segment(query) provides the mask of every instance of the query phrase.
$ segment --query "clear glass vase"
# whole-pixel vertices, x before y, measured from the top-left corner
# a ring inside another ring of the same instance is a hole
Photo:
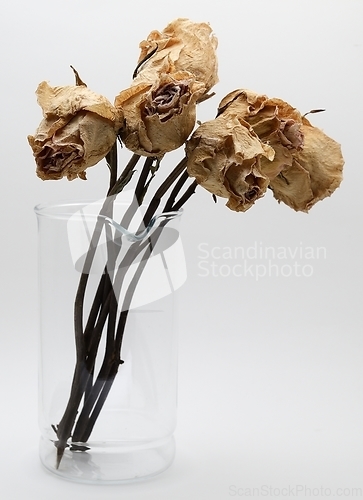
[[[92,483],[131,481],[159,474],[171,465],[175,453],[174,433],[176,422],[177,351],[176,291],[186,279],[185,261],[178,228],[182,211],[160,214],[148,221],[147,208],[109,198],[100,202],[88,203],[68,203],[35,207],[38,222],[39,248],[40,329],[39,412],[41,462],[51,472],[69,480]]]

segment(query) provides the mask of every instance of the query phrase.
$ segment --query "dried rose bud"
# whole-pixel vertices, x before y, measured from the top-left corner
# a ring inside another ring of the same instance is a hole
[[[214,120],[206,122],[199,126],[186,145],[187,167],[189,175],[195,178],[197,182],[210,192],[221,197],[228,198],[226,206],[234,211],[245,211],[251,207],[257,199],[264,195],[270,180],[260,171],[260,163],[262,156],[273,160],[274,152],[271,147],[262,143],[247,122],[234,115],[221,115]]]
[[[37,166],[36,173],[42,180],[58,180],[65,176],[70,180],[77,178],[86,179],[85,170],[99,162],[108,153],[115,141],[120,124],[120,115],[106,98],[91,91],[85,85],[58,87],[50,87],[47,82],[41,82],[36,91],[38,102],[42,109],[44,118],[40,124],[34,136],[28,136],[28,141],[33,151]]]
[[[152,31],[146,40],[140,43],[141,53],[139,58],[139,62],[143,61],[151,52],[157,48],[156,52],[152,56],[140,69],[143,79],[147,78],[146,73],[164,72],[165,62],[170,68],[170,72],[179,71],[186,71],[194,75],[196,81],[204,84],[206,94],[218,81],[218,66],[216,54],[216,50],[218,43],[217,39],[212,33],[211,27],[205,23],[195,23],[187,19],[181,18],[175,20],[168,25],[161,33],[157,31]]]
[[[340,184],[342,180],[342,171],[344,163],[340,145],[335,141],[329,137],[321,130],[313,126],[304,118],[304,124],[300,127],[304,137],[304,147],[300,150],[293,154],[293,160],[292,165],[282,170],[280,174],[271,181],[270,186],[276,199],[283,202],[295,210],[298,211],[308,212],[315,203],[331,195]]]
[[[319,129],[315,127],[293,107],[281,99],[271,98],[245,90],[236,90],[224,98],[219,107],[219,113],[224,115],[236,114],[249,123],[261,141],[273,147],[275,154],[273,162],[261,157],[261,172],[270,179],[270,186],[276,199],[285,203],[295,210],[307,212],[316,202],[330,195],[340,184],[342,180],[342,171],[344,163],[340,145]]]
[[[184,143],[191,133],[194,127],[196,119],[196,103],[203,90],[203,85],[195,81],[194,77],[190,73],[181,71],[175,73],[154,75],[156,79],[152,82],[139,80],[129,88],[120,92],[115,101],[116,108],[120,110],[124,117],[124,125],[120,132],[120,136],[126,147],[135,153],[146,156],[161,156],[168,152],[176,149]]]
[[[302,131],[301,133],[302,117],[297,110],[285,102],[279,99],[269,99],[267,96],[258,94],[247,90],[237,90],[227,95],[222,101],[219,106],[219,113],[230,114],[235,114],[248,122],[261,140],[275,149],[275,156],[272,162],[267,159],[261,158],[261,168],[264,174],[271,179],[275,177],[285,168],[292,165],[293,157],[293,153],[301,149],[304,141]]]

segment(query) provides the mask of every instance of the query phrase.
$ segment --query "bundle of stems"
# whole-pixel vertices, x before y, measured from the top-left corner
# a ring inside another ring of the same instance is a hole
[[[169,221],[168,214],[172,215],[178,212],[195,191],[197,185],[194,180],[185,187],[189,177],[186,170],[186,158],[182,159],[156,190],[144,213],[142,221],[135,235],[141,235],[152,225],[162,200],[166,197],[166,202],[159,214],[165,214],[162,220],[152,232],[145,237],[136,238],[124,253],[120,263],[116,267],[116,260],[122,246],[122,238],[116,234],[112,237],[112,231],[108,222],[112,216],[114,202],[118,195],[136,172],[135,167],[140,159],[139,155],[134,154],[120,175],[117,175],[117,141],[106,158],[110,173],[110,187],[96,222],[84,263],[74,302],[74,328],[76,356],[73,378],[68,401],[63,416],[57,425],[51,425],[58,438],[54,442],[57,449],[56,469],[60,465],[65,449],[69,447],[71,451],[85,451],[89,448],[86,444],[106,400],[121,364],[121,349],[131,302],[139,280],[155,245],[164,227]],[[147,157],[140,171],[134,193],[134,200],[123,215],[120,225],[127,229],[143,201],[146,193],[159,167],[160,159]],[[100,279],[89,311],[85,314],[85,298],[90,272],[102,231],[106,231],[107,247],[107,261]],[[139,262],[123,296],[123,303],[119,304],[120,291],[130,266],[133,262]],[[103,337],[105,344],[103,356],[98,373],[96,373],[96,361],[100,356],[100,344]]]

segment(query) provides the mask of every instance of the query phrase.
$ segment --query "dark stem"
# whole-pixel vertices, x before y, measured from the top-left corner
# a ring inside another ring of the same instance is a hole
[[[57,427],[57,434],[58,438],[57,447],[57,460],[56,467],[58,468],[72,430],[77,414],[78,408],[88,383],[89,375],[85,369],[86,357],[86,347],[83,332],[83,313],[85,293],[90,270],[104,222],[103,215],[109,215],[112,208],[113,198],[106,198],[106,199],[101,209],[86,257],[76,295],[74,307],[74,324],[76,355],[76,364],[68,403],[64,414]]]
[[[97,349],[102,333],[102,329],[107,318],[106,314],[100,315],[99,320],[102,316],[102,322],[98,322],[97,327],[95,324],[100,308],[105,301],[113,285],[111,279],[107,279],[108,285],[104,285],[104,278],[114,266],[119,251],[121,247],[121,238],[115,237],[115,243],[111,238],[107,238],[108,246],[108,256],[107,265],[101,279],[90,311],[89,319],[85,331],[85,336],[88,340],[92,335],[93,352],[93,356],[97,355]],[[153,158],[148,158],[145,162],[136,187],[135,192],[136,203],[135,199],[130,205],[123,217],[121,225],[127,229],[139,205],[139,200],[141,200],[145,185],[149,172],[154,160]],[[129,167],[133,169],[134,163],[130,162]],[[92,331],[97,328],[97,335]]]
[[[158,45],[156,43],[156,47],[139,62],[136,67],[133,73],[133,79],[135,79],[138,73],[138,71],[143,64],[155,54],[158,49]]]
[[[109,196],[117,180],[117,139],[109,152],[106,156],[106,161],[110,171],[110,183],[108,192],[107,196]]]
[[[137,210],[141,204],[142,199],[144,194],[145,186],[149,174],[155,158],[148,158],[146,159],[135,189],[135,196],[130,205],[126,211],[122,219],[121,224],[123,227],[127,228],[129,225]]]
[[[95,423],[108,395],[119,368],[122,363],[120,355],[123,335],[127,319],[132,298],[138,282],[145,267],[152,250],[149,248],[150,244],[148,242],[148,247],[142,258],[134,275],[127,289],[124,300],[115,339],[111,346],[107,356],[105,355],[104,361],[92,391],[83,408],[77,422],[73,437],[73,441],[78,442],[86,442],[91,434]],[[126,266],[125,273],[128,271]]]
[[[135,167],[140,158],[140,155],[134,154],[133,155],[113,187],[109,190],[108,195],[109,197],[117,194],[122,191],[122,190],[127,184],[131,179],[134,172]]]
[[[88,277],[102,229],[108,231],[104,216],[112,213],[114,197],[130,180],[140,156],[134,155],[116,181],[114,163],[117,159],[116,146],[114,151],[109,153],[107,160],[110,166],[111,176],[109,194],[101,210],[86,258],[75,301],[74,319],[76,350],[76,363],[70,396],[65,412],[57,428],[57,468],[60,462],[73,428],[72,442],[84,442],[88,439],[108,394],[121,362],[121,346],[132,297],[152,249],[150,240],[136,243],[129,248],[121,262],[115,277],[113,271],[117,256],[120,250],[120,241],[113,241],[110,234],[107,238],[108,264],[100,280],[89,314],[85,329],[83,329],[83,309]],[[163,211],[176,211],[195,191],[194,182],[176,203],[175,199],[188,178],[185,157],[174,169],[156,191],[147,209],[137,233],[148,226],[166,192],[175,184]],[[122,221],[123,227],[128,227],[149,185],[151,179],[147,181],[150,171],[153,177],[159,162],[154,166],[155,158],[147,158],[142,169],[135,191],[136,202],[131,204]],[[147,247],[135,274],[128,287],[116,329],[117,307],[117,299],[126,273],[130,265],[145,247]],[[95,364],[103,331],[107,320],[106,343],[104,357],[97,379],[93,382]],[[83,396],[84,404],[76,422],[77,413]],[[164,220],[159,229],[168,222]]]
[[[146,248],[136,271],[127,289],[122,306],[114,344],[114,350],[110,352],[108,357],[105,356],[104,363],[89,398],[86,402],[78,419],[73,438],[74,442],[86,442],[90,435],[117,374],[119,365],[123,363],[121,360],[121,350],[124,333],[130,306],[132,298],[138,283],[158,238],[161,234],[162,228],[169,220],[165,220],[161,224],[154,232],[152,236],[138,246],[137,251],[133,250],[128,257],[126,255],[124,264],[119,270],[124,269],[123,273],[118,285],[122,282],[128,269],[128,265]]]
[[[131,282],[127,291],[120,316],[116,336],[115,348],[113,352],[106,350],[104,361],[96,381],[82,410],[77,422],[73,438],[74,442],[83,442],[87,441],[108,394],[118,370],[118,367],[121,362],[121,349],[123,336],[132,296],[142,272],[147,262],[147,256],[143,265],[139,264],[138,269],[133,279],[140,272],[133,287],[134,280]],[[175,168],[158,189],[150,203],[143,220],[143,224],[139,227],[139,231],[144,229],[144,224],[149,223],[154,215],[160,203],[162,197],[176,180],[180,177],[170,195],[166,207],[170,207],[172,211],[178,210],[191,196],[195,192],[196,182],[192,183],[177,203],[173,205],[176,195],[181,189],[188,177],[187,173],[184,171],[186,166],[186,159],[184,158]],[[115,281],[117,284],[117,289],[116,295],[118,296],[129,265],[134,261],[137,256],[147,245],[151,245],[151,241],[149,237],[148,240],[140,244],[135,244],[129,249],[120,265]],[[168,221],[166,220],[161,223],[159,228],[154,233],[153,238]],[[137,186],[135,192],[142,192]],[[144,174],[143,179],[148,178]],[[123,269],[123,275],[119,274]],[[167,213],[164,208],[163,213]],[[152,250],[150,246],[150,255]]]
[[[198,185],[197,181],[194,180],[177,202],[171,207],[171,210],[176,211],[178,211],[190,198],[195,192],[196,188]]]
[[[73,428],[80,403],[84,393],[90,391],[90,384],[99,343],[102,333],[103,321],[99,321],[99,327],[92,329],[91,325],[96,319],[101,306],[100,319],[107,318],[107,308],[102,309],[102,298],[105,294],[105,286],[109,288],[109,281],[102,277],[100,285],[87,323],[87,330],[83,332],[83,314],[85,293],[89,274],[97,246],[104,224],[104,216],[111,216],[113,203],[115,194],[119,193],[130,180],[135,166],[140,158],[137,154],[133,155],[120,176],[116,181],[117,171],[117,144],[116,142],[107,157],[107,161],[110,169],[110,186],[107,197],[100,212],[100,216],[97,222],[86,257],[75,300],[74,313],[74,324],[76,351],[76,364],[68,403],[62,418],[57,427],[57,462],[56,467],[58,468]],[[92,356],[86,360],[86,355],[89,348],[87,341],[92,341]],[[102,287],[104,289],[101,295]]]
[[[150,203],[146,212],[144,216],[143,221],[144,227],[147,227],[155,213],[161,201],[162,197],[177,179],[182,173],[185,170],[187,162],[186,158],[183,158],[179,163],[169,175],[156,192]]]
[[[118,331],[115,338],[119,338],[115,351],[106,348],[106,350],[103,363],[96,381],[89,393],[78,419],[73,436],[73,441],[78,442],[84,442],[89,438],[89,433],[83,430],[85,427],[90,430],[90,424],[85,423],[90,419],[89,415],[103,388],[106,379],[108,380],[112,367],[116,363],[118,368],[119,360],[124,328],[125,328],[129,304],[124,302],[119,322]],[[151,201],[144,217],[142,226],[140,226],[139,231],[144,229],[144,224],[148,225],[155,213],[160,203],[162,197],[176,180],[184,172],[186,165],[185,157],[175,168],[158,189]],[[132,263],[145,246],[145,244],[150,244],[149,240],[140,245],[136,244],[129,249],[119,267],[119,271],[115,279],[115,284],[117,284],[117,290],[116,295],[118,296],[120,290],[129,265]],[[150,166],[152,162],[146,163],[140,177],[146,183],[147,176],[145,172]],[[141,187],[144,182],[140,182],[136,188],[135,193],[141,193]],[[108,336],[107,346],[111,346],[113,340]],[[102,403],[98,404],[99,412],[101,409],[105,399],[101,399]],[[146,263],[146,259],[143,266],[139,265],[138,269],[142,271]],[[132,282],[130,284],[126,296],[132,289]],[[178,189],[179,191],[183,183],[179,183]],[[115,320],[115,310],[111,319]],[[112,295],[115,296],[115,285]],[[92,428],[96,420],[94,418]],[[128,216],[125,218],[130,222]],[[99,341],[97,336],[97,346]],[[138,281],[138,279],[135,284],[135,288]],[[133,290],[130,299],[131,302]],[[193,194],[190,192],[189,197]]]
[[[176,197],[189,177],[188,171],[184,171],[177,182],[176,183],[165,205],[163,212],[167,212],[172,211],[172,208]]]

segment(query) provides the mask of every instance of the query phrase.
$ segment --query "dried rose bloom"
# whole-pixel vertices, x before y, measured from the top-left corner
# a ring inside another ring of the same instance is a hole
[[[43,180],[56,180],[66,176],[70,180],[77,178],[86,179],[85,170],[99,162],[108,153],[115,141],[120,124],[120,115],[106,98],[91,91],[85,85],[56,87],[49,86],[47,82],[40,83],[36,92],[44,117],[34,136],[28,136],[29,143],[32,148],[37,166],[36,174]]]
[[[261,140],[274,148],[275,152],[274,160],[272,162],[267,159],[261,158],[261,166],[263,173],[271,179],[275,177],[285,168],[292,165],[293,153],[299,150],[303,147],[303,135],[301,131],[302,117],[300,113],[294,108],[280,99],[269,99],[267,96],[258,94],[247,90],[237,90],[227,95],[222,101],[219,106],[219,112],[235,114],[248,122]]]
[[[124,117],[124,125],[120,131],[120,136],[126,147],[135,153],[147,156],[160,156],[181,146],[193,131],[196,119],[196,103],[204,89],[203,85],[195,81],[193,74],[183,71],[172,73],[163,73],[155,76],[154,81],[139,80],[128,89],[121,91],[115,100],[115,105],[122,113]]]
[[[342,180],[342,171],[344,163],[340,145],[335,141],[329,137],[321,130],[313,126],[304,118],[304,124],[300,127],[304,137],[304,147],[293,155],[293,160],[292,165],[283,169],[280,174],[271,181],[270,186],[276,199],[283,202],[295,210],[298,211],[308,212],[315,203],[331,195],[340,184]]]
[[[140,72],[143,78],[147,78],[148,73],[154,74],[160,72],[164,72],[163,68],[166,62],[171,67],[170,71],[186,71],[194,75],[196,81],[204,84],[206,94],[218,81],[218,64],[216,54],[216,50],[218,43],[217,38],[213,35],[211,27],[205,23],[197,23],[193,22],[188,19],[181,18],[175,20],[168,25],[161,33],[157,31],[152,31],[146,40],[140,43],[141,53],[139,58],[139,62],[143,61],[153,50],[157,49],[150,59],[140,68]]]
[[[245,211],[251,207],[257,199],[263,196],[269,183],[268,177],[261,173],[260,164],[261,158],[265,157],[273,160],[274,152],[271,147],[262,143],[247,122],[232,114],[222,114],[214,120],[206,122],[197,128],[186,145],[187,167],[189,175],[195,178],[197,182],[210,192],[221,197],[228,198],[226,206],[234,211]]]
[[[261,157],[261,172],[270,179],[270,186],[276,199],[285,203],[297,211],[307,212],[316,202],[330,195],[341,183],[344,162],[339,144],[315,127],[293,107],[281,99],[271,98],[246,90],[236,90],[224,98],[219,107],[221,113],[234,113],[246,120],[263,142],[273,147],[275,154],[273,162]]]
[[[204,23],[194,23],[187,19],[177,19],[168,25],[161,33],[153,31],[146,41],[141,42],[140,67],[130,87],[120,92],[115,101],[116,108],[120,110],[124,117],[124,126],[120,132],[120,136],[126,147],[135,153],[147,156],[161,156],[182,146],[194,129],[196,118],[196,105],[217,81],[217,60],[215,52],[217,40],[212,34],[210,26]],[[142,63],[151,54],[153,55]]]

